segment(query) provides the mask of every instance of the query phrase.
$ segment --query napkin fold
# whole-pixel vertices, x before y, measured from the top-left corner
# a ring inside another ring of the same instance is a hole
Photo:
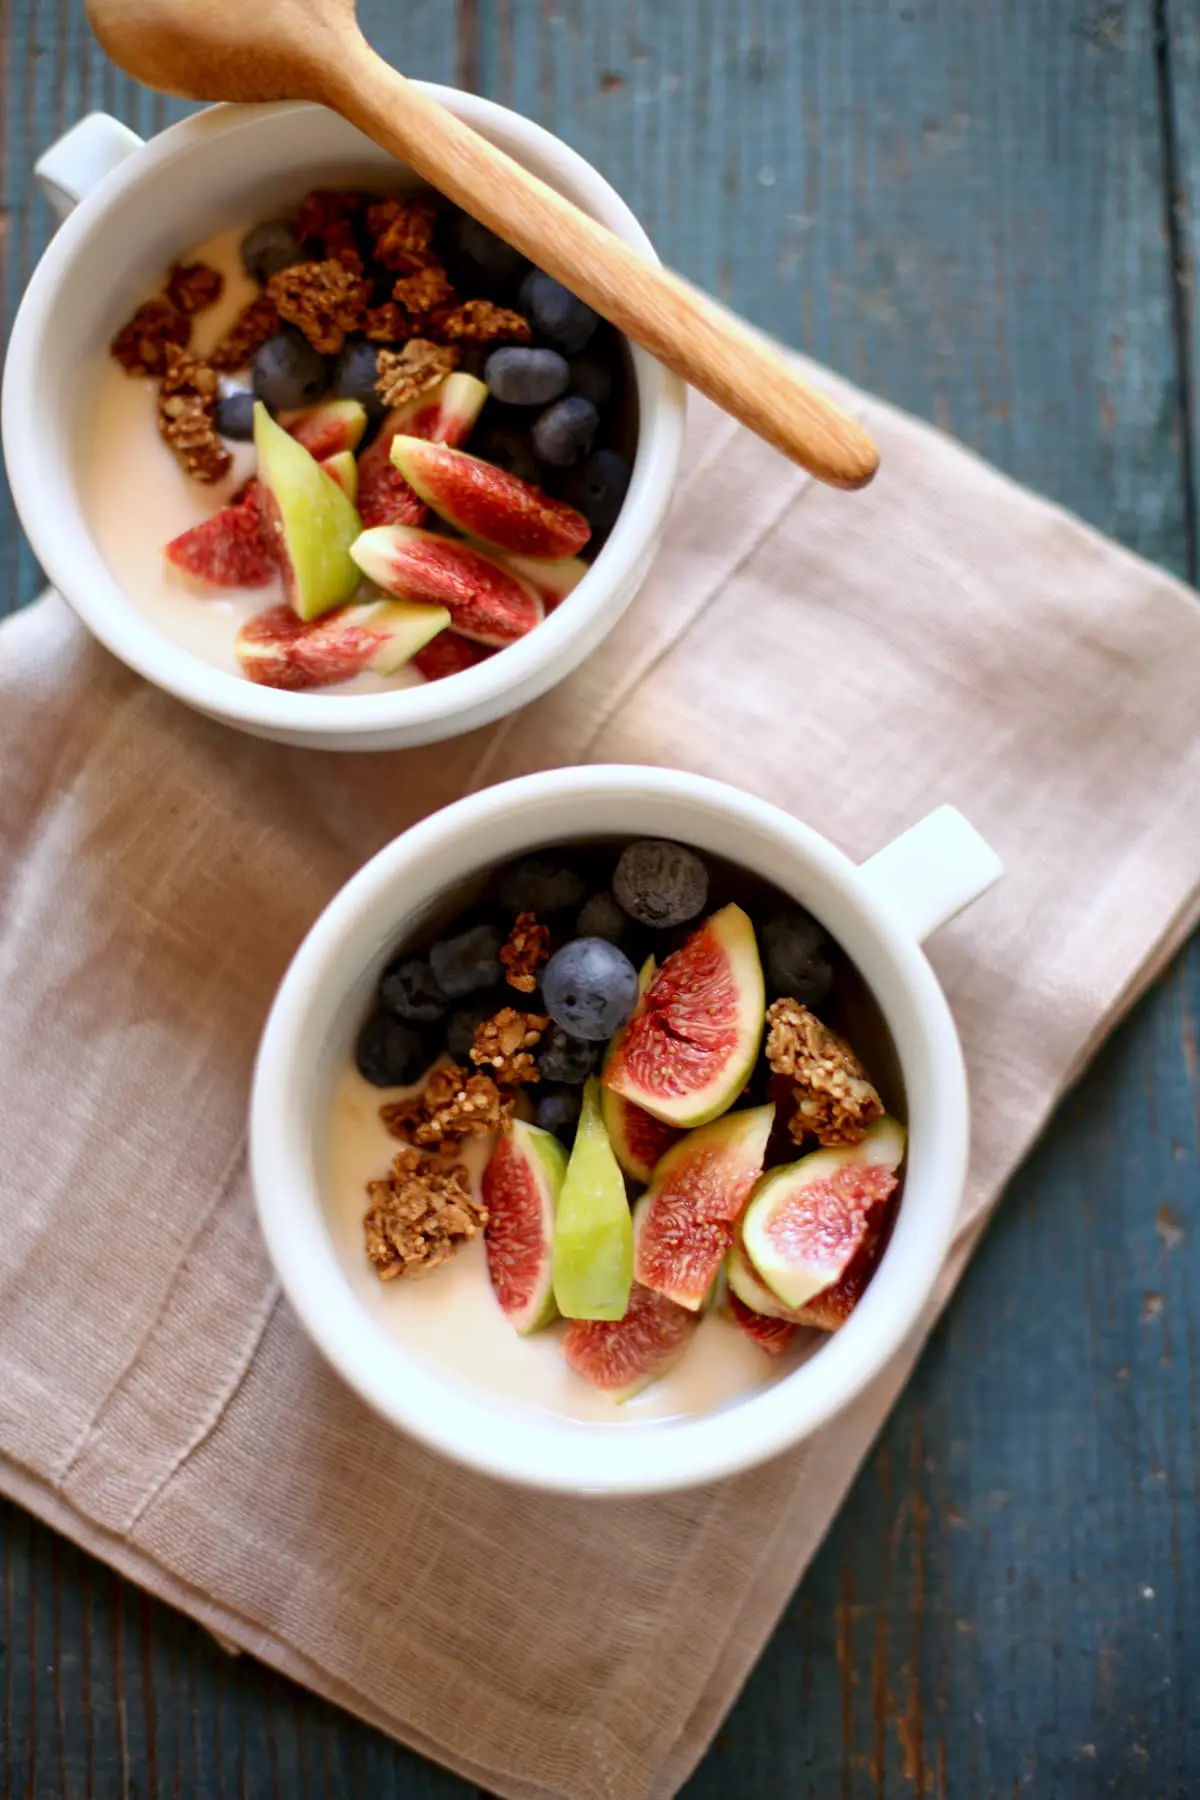
[[[224,731],[144,685],[93,643],[52,595],[0,629],[0,1489],[239,1646],[511,1800],[632,1800],[673,1794],[698,1761],[828,1525],[1014,1167],[1094,1048],[1191,927],[1200,908],[1200,615],[1190,591],[994,472],[937,433],[817,371],[881,442],[882,475],[859,497],[822,490],[704,402],[693,399],[684,469],[664,549],[637,604],[581,672],[516,718],[431,749],[366,757],[289,750]],[[515,1491],[453,1467],[380,1423],[325,1368],[280,1299],[257,1235],[246,1173],[245,1105],[255,1043],[275,985],[303,933],[340,882],[395,832],[466,791],[526,770],[585,761],[668,763],[722,777],[788,807],[860,858],[942,800],[958,804],[1001,853],[1007,878],[930,945],[963,1036],[972,1081],[974,1148],[959,1237],[918,1333],[868,1393],[815,1439],[760,1469],[702,1490],[631,1502],[587,1502]]]

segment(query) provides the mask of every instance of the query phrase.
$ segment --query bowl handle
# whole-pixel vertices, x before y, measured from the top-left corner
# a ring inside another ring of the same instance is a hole
[[[1003,874],[1003,865],[993,849],[956,808],[943,804],[889,843],[860,866],[860,876],[884,910],[901,928],[921,942],[990,888]]]
[[[129,156],[144,147],[144,140],[112,116],[102,112],[95,112],[84,117],[44,152],[34,166],[35,177],[50,206],[60,221],[106,177]]]

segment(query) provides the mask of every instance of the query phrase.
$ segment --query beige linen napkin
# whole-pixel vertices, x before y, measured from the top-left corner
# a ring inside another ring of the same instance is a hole
[[[126,1573],[248,1650],[504,1796],[631,1800],[674,1793],[701,1755],[832,1517],[1009,1174],[1092,1048],[1195,920],[1200,872],[1200,614],[1187,590],[1016,487],[932,431],[846,388],[839,391],[881,440],[884,473],[858,498],[823,491],[705,404],[693,402],[685,467],[667,541],[643,596],[599,653],[559,691],[508,723],[426,751],[365,758],[282,750],[207,724],[138,681],[90,642],[55,598],[13,619],[0,642],[0,1487]],[[795,810],[859,858],[941,800],[959,803],[1008,864],[1006,880],[931,946],[964,1036],[973,1085],[974,1151],[960,1239],[918,1336],[871,1392],[812,1443],[760,1470],[705,1490],[632,1503],[589,1503],[512,1491],[446,1464],[380,1424],[325,1368],[278,1297],[256,1232],[245,1170],[245,1104],[254,1046],[273,989],[298,940],[338,883],[397,830],[464,791],[530,768],[588,760],[665,762],[725,777]]]

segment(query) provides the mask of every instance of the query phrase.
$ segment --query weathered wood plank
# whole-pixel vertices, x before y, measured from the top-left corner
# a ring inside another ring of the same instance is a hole
[[[1197,441],[1197,380],[1200,369],[1200,307],[1197,303],[1196,273],[1200,263],[1200,107],[1200,13],[1190,0],[1160,0],[1160,78],[1167,174],[1171,187],[1172,244],[1177,266],[1176,332],[1179,357],[1178,379],[1190,410],[1191,430],[1186,444],[1193,544],[1200,548],[1200,445]]]
[[[1010,6],[777,0],[462,0],[458,7],[368,0],[367,33],[411,73],[479,84],[563,133],[625,190],[672,261],[765,325],[950,428],[1009,469],[1172,568],[1187,567],[1188,525],[1163,173],[1162,68],[1151,0]],[[1200,1791],[1195,1503],[1198,1459],[1192,1320],[1198,1309],[1195,1019],[1200,1008],[1200,959],[1193,953],[1102,1056],[1027,1168],[863,1477],[689,1796],[906,1795],[1175,1795]],[[244,1659],[231,1662],[198,1631],[9,1509],[0,1509],[0,1796],[283,1796],[467,1795],[471,1790]],[[9,310],[47,223],[26,182],[34,151],[86,105],[111,104],[144,131],[166,110],[101,68],[76,0],[20,0],[11,23],[0,189],[0,297]],[[1193,194],[1200,90],[1200,26],[1177,4],[1167,59],[1180,183]],[[0,598],[29,598],[37,576],[0,517]]]

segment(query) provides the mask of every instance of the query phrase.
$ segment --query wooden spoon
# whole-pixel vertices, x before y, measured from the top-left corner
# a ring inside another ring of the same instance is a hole
[[[871,481],[879,456],[867,432],[803,379],[775,346],[682,278],[650,262],[427,96],[372,52],[357,26],[353,0],[102,0],[87,0],[87,16],[105,52],[128,73],[153,88],[196,100],[258,102],[294,99],[319,102],[334,110],[578,295],[604,318],[790,458],[830,485],[853,490]]]

